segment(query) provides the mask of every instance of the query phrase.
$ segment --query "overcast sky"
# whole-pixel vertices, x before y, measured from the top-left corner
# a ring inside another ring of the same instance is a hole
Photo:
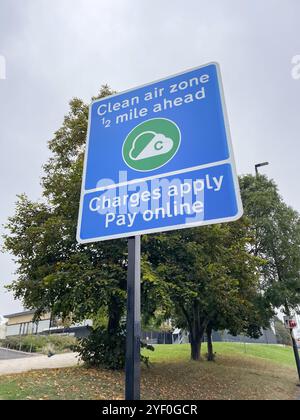
[[[17,194],[25,192],[33,199],[39,199],[42,166],[48,158],[47,143],[61,124],[71,98],[77,96],[88,102],[105,82],[118,91],[128,89],[212,61],[220,62],[238,173],[254,173],[254,164],[266,160],[271,164],[262,171],[275,179],[285,200],[300,212],[299,176],[300,138],[300,80],[292,78],[292,58],[300,53],[300,0],[253,0],[249,1],[231,0],[206,1],[198,0],[0,0],[0,55],[6,59],[6,80],[0,80],[0,187],[1,191],[0,224],[4,223],[13,212]],[[12,281],[15,268],[10,256],[1,254],[0,259],[0,313],[5,314],[21,309],[21,304],[5,291],[3,286]]]

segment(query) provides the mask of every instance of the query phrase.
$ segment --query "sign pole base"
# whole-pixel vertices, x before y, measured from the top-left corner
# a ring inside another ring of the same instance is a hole
[[[139,235],[128,239],[128,263],[127,286],[127,299],[126,350],[125,381],[125,400],[140,400],[140,340],[141,336],[140,305],[140,274],[141,244],[141,239]]]

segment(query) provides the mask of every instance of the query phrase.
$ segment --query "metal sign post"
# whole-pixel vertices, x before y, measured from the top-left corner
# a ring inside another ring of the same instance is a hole
[[[291,316],[289,312],[288,308],[286,308],[286,312],[290,315],[284,316],[284,323],[285,327],[289,330],[291,338],[293,350],[299,379],[300,381],[300,358],[297,343],[294,334],[293,329],[298,327],[297,326],[297,320],[295,317]]]
[[[125,382],[125,400],[140,400],[140,338],[141,334],[140,317],[140,263],[141,245],[140,236],[137,236],[128,238],[128,263],[127,286],[127,322],[126,327],[127,331],[126,342],[126,364],[125,373],[126,377]]]

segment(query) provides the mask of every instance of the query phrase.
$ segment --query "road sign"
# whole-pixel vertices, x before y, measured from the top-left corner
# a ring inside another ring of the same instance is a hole
[[[78,242],[84,243],[130,236],[128,246],[126,379],[125,391],[126,399],[140,399],[140,235],[148,233],[229,221],[239,218],[242,214],[242,209],[229,132],[218,65],[212,63],[141,87],[94,101],[90,107],[89,122],[77,232]]]
[[[293,329],[297,328],[297,321],[295,317],[284,316],[284,324],[287,329]]]
[[[94,101],[90,106],[89,125],[87,139],[77,237],[79,242],[84,243],[209,224],[235,220],[242,215],[242,209],[224,101],[219,68],[217,64],[213,63],[121,93]]]

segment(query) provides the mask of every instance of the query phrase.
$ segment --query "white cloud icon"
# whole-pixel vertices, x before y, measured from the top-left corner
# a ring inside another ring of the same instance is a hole
[[[129,156],[132,160],[140,160],[168,153],[173,147],[174,143],[172,139],[165,136],[164,134],[156,133],[152,131],[145,131],[137,136],[133,142],[132,147],[130,151]],[[132,156],[138,144],[140,138],[146,134],[152,134],[153,138],[150,141],[139,154],[135,157]]]

